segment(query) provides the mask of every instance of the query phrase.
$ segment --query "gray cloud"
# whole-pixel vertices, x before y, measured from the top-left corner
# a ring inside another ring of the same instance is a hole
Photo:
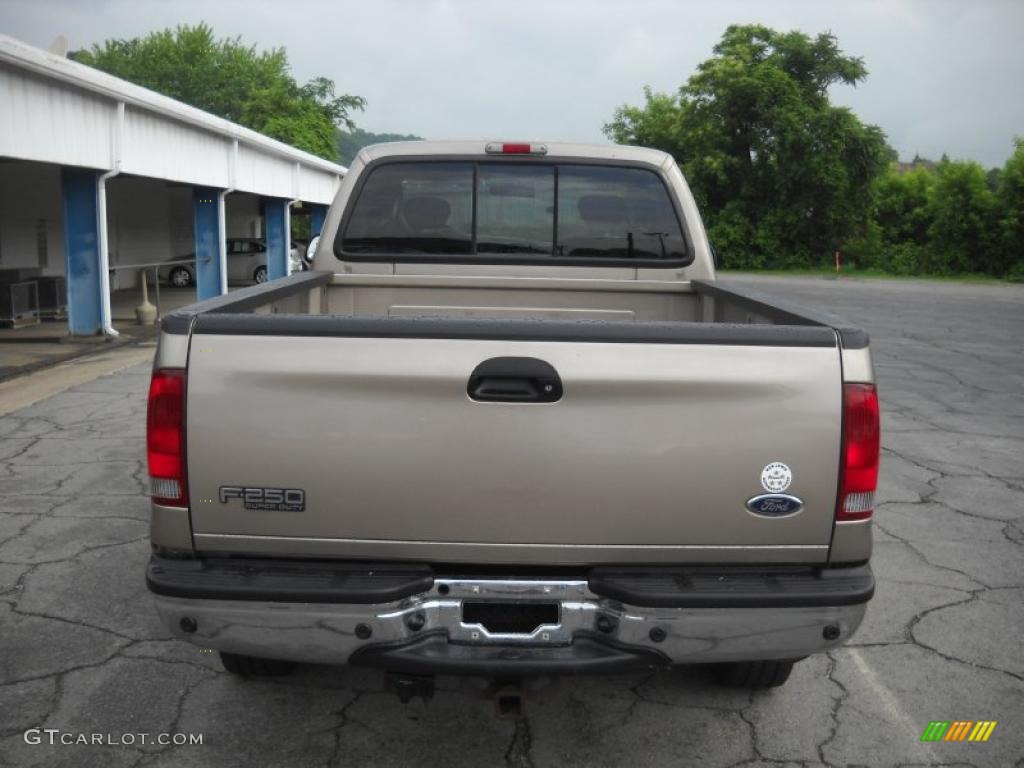
[[[987,165],[1001,164],[1011,151],[1014,134],[1024,134],[1024,101],[1019,78],[1024,74],[1024,47],[1017,42],[1024,25],[1024,3],[1007,0],[874,0],[757,2],[748,0],[641,1],[567,0],[500,2],[493,0],[376,0],[372,2],[329,2],[252,0],[156,2],[130,0],[84,3],[67,0],[6,0],[0,8],[0,31],[45,48],[57,34],[66,34],[72,47],[84,47],[109,37],[132,37],[160,27],[206,20],[221,36],[241,35],[246,42],[285,47],[299,80],[322,74],[334,78],[341,90],[366,96],[370,107],[357,121],[368,130],[418,133],[431,138],[538,138],[602,141],[601,127],[620,103],[638,103],[645,83],[659,90],[675,90],[710,53],[727,24],[754,22],[812,33],[833,30],[845,52],[865,58],[871,76],[859,88],[835,88],[833,99],[854,109],[864,120],[881,125],[901,155],[972,157]]]

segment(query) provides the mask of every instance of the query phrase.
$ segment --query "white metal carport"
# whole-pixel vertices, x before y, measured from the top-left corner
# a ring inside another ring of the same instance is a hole
[[[163,181],[168,188],[190,187],[197,294],[203,299],[227,291],[225,195],[235,192],[259,196],[265,213],[269,278],[284,276],[289,270],[289,204],[296,200],[312,207],[314,232],[347,169],[243,127],[92,68],[0,35],[0,187],[8,179],[7,197],[22,199],[18,189],[43,168],[59,174],[64,259],[44,247],[46,264],[37,256],[34,264],[45,272],[63,267],[67,283],[69,329],[72,334],[114,333],[110,315],[108,180],[121,175]],[[14,250],[18,266],[33,265],[24,255],[27,243],[39,240],[39,229],[53,226],[50,220],[27,213],[6,221],[0,209],[0,269],[9,261],[8,251]],[[169,237],[162,227],[153,229],[156,237]]]

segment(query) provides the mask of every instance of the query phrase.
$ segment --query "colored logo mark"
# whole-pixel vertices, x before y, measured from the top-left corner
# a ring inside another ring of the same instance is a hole
[[[935,742],[940,741],[960,741],[983,742],[988,741],[998,721],[931,721],[921,737],[921,741]]]

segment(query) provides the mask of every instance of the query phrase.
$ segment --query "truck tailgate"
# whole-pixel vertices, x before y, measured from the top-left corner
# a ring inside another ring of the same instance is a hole
[[[841,367],[837,346],[797,346],[573,342],[463,339],[270,336],[195,333],[191,341],[188,372],[187,455],[191,516],[196,547],[201,550],[466,562],[587,564],[597,562],[822,562],[827,559],[836,497],[841,425]],[[532,357],[552,365],[565,389],[558,402],[476,402],[467,395],[467,380],[480,362],[497,357]],[[788,517],[761,516],[748,511],[746,501],[765,492],[761,473],[773,461],[787,464],[793,479],[785,492],[803,500],[803,510]],[[302,505],[246,503],[244,494],[232,489],[253,489],[251,499],[277,501],[276,489],[302,490]]]

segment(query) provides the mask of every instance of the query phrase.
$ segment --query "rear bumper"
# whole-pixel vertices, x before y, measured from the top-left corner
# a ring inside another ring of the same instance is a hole
[[[262,561],[167,561],[153,558],[147,577],[160,617],[171,632],[202,647],[249,655],[318,663],[362,665],[415,674],[529,675],[580,672],[617,672],[686,663],[799,658],[844,643],[858,628],[875,584],[868,565],[839,569],[596,569],[586,578],[439,577],[420,566],[374,566]],[[516,633],[489,631],[483,624],[464,622],[463,602],[557,605],[557,618]]]

